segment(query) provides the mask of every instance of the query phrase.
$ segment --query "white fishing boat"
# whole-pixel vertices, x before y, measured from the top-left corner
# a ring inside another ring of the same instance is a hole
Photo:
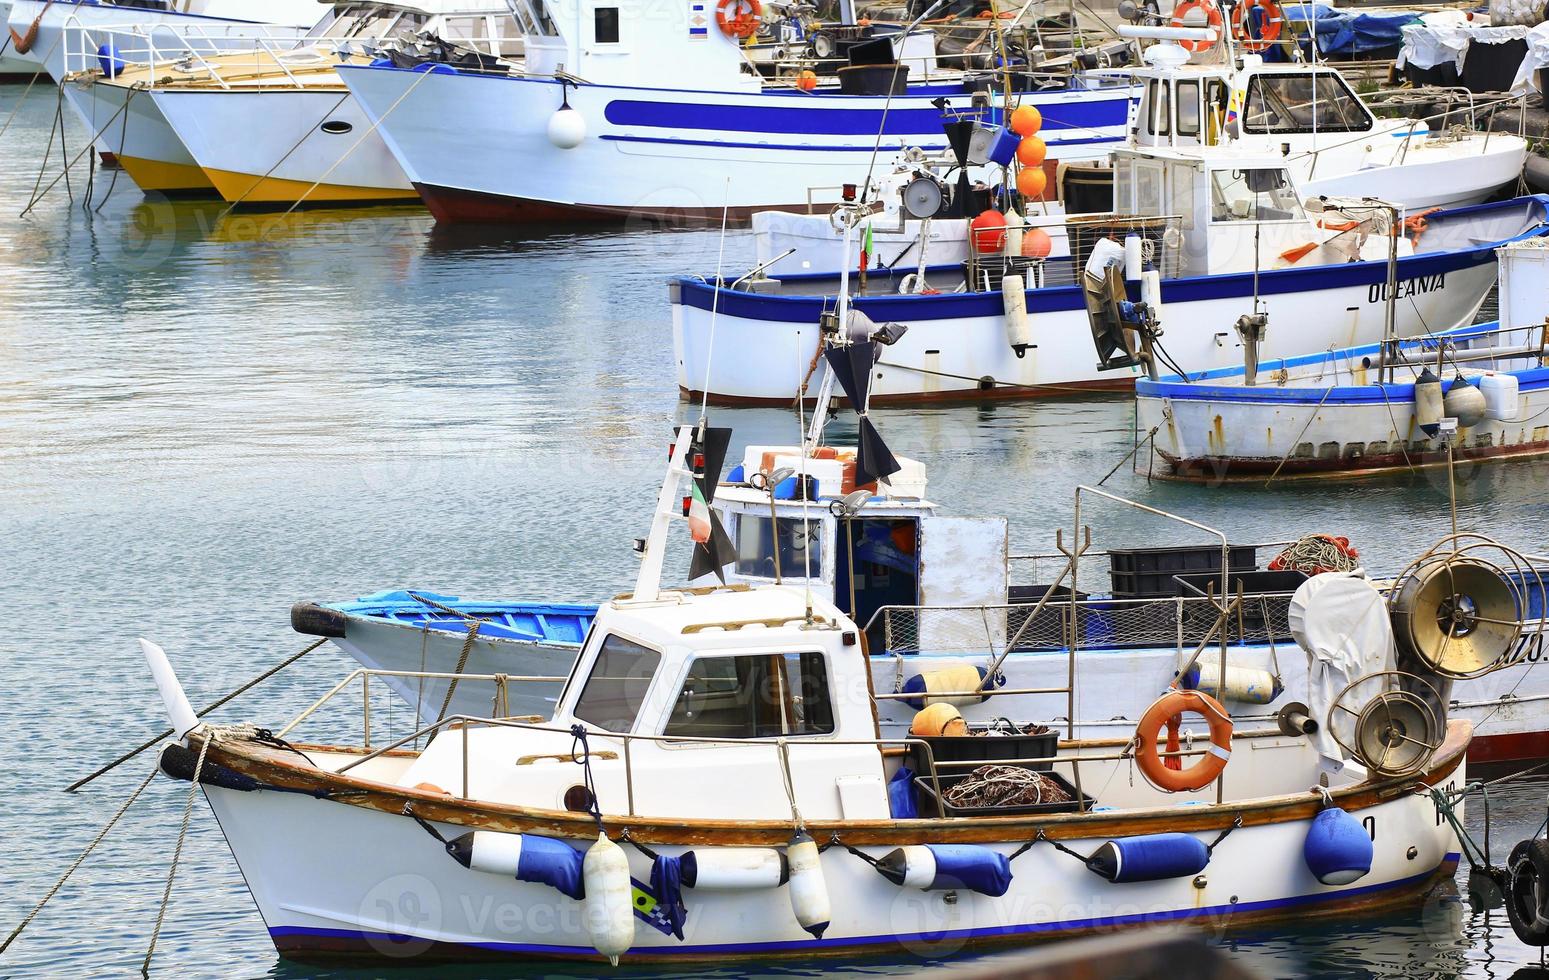
[[[98,28],[129,24],[142,28],[166,26],[199,38],[200,51],[217,50],[229,41],[253,36],[304,35],[318,18],[320,0],[156,0],[118,4],[105,0],[12,0],[9,13],[10,52],[39,66],[58,82],[65,75],[66,31],[72,28]],[[114,37],[105,32],[98,44],[111,45]]]
[[[387,66],[341,66],[340,72],[439,221],[694,219],[712,221],[773,207],[801,210],[811,191],[821,204],[839,200],[841,185],[863,179],[866,160],[910,147],[943,149],[940,122],[944,111],[972,115],[992,124],[1002,117],[1006,71],[970,72],[939,66],[929,31],[902,32],[855,48],[837,80],[814,75],[765,78],[742,49],[738,36],[755,28],[759,6],[746,0],[695,3],[649,12],[633,2],[587,9],[570,0],[541,4],[514,3],[523,36],[526,64],[520,72],[496,73],[457,69],[427,75]],[[1080,76],[1036,88],[1024,71],[1008,76],[1021,91],[1012,100],[1042,111],[1050,160],[1093,158],[1124,138],[1132,91],[1126,82]]]
[[[1200,63],[1171,42],[1146,48],[1144,66],[1123,71],[1144,92],[1124,146],[1205,149],[1281,156],[1288,175],[1304,196],[1377,196],[1414,211],[1479,203],[1519,178],[1527,156],[1527,143],[1519,136],[1457,127],[1434,133],[1419,119],[1379,119],[1335,69],[1319,64],[1265,64],[1261,56],[1234,44],[1228,31],[1210,53],[1216,63]],[[843,230],[825,209],[809,208],[806,214],[770,210],[753,215],[757,260],[770,274],[835,273],[845,260],[855,269],[859,254],[843,255]],[[1052,167],[1045,198],[1026,206],[1025,220],[1051,236],[1051,259],[1069,254],[1063,216],[1113,210],[1112,168]],[[928,252],[931,264],[952,265],[969,259],[969,236],[965,221],[922,220],[911,213],[897,228],[873,229],[876,251],[871,264],[913,266],[921,252]],[[941,185],[956,160],[932,159],[916,151],[904,155],[878,185],[879,200],[899,200],[903,189],[890,185],[932,176]],[[991,166],[981,177],[992,184],[1006,182]],[[1126,31],[1146,37],[1157,31]]]
[[[405,6],[363,2],[334,5],[302,41],[287,34],[228,39],[220,51],[198,54],[201,35],[171,28],[75,28],[68,32],[64,91],[106,151],[117,156],[142,190],[165,193],[216,194],[230,201],[257,204],[385,201],[418,198],[385,145],[333,72],[336,64],[394,57],[411,64],[420,46],[433,45],[438,56],[499,57],[512,20],[503,1]],[[104,30],[113,34],[114,59],[99,54]]]
[[[41,69],[38,64],[15,53],[12,49],[15,39],[8,35],[0,40],[0,79],[13,80],[26,80],[38,74]],[[10,0],[0,0],[0,24],[8,24],[12,4]]]
[[[1322,734],[1304,735],[1310,716],[1288,712],[1285,728],[1234,731],[1234,720],[1209,696],[1157,687],[1159,695],[1131,738],[1105,741],[960,735],[889,740],[878,729],[858,624],[811,591],[789,586],[661,589],[661,554],[686,481],[698,481],[695,429],[684,427],[675,445],[633,592],[602,605],[551,721],[454,716],[387,744],[292,744],[287,740],[310,711],[277,733],[199,723],[161,649],[141,642],[179,740],[163,751],[162,770],[204,791],[278,951],[297,960],[320,956],[610,959],[641,962],[888,952],[923,941],[1012,942],[1159,921],[1204,919],[1225,927],[1405,905],[1460,859],[1454,828],[1471,725],[1446,718],[1446,695],[1420,674],[1381,672],[1314,694]],[[1314,600],[1306,606],[1308,635],[1384,627],[1387,616]],[[1015,760],[994,758],[1009,745],[1047,747]],[[916,720],[928,728],[951,709],[931,703]],[[1178,726],[1198,711],[1209,728]],[[935,751],[945,741],[978,757]],[[1329,648],[1314,654],[1337,677]]]
[[[1549,304],[1544,285],[1549,253],[1538,240],[1500,247],[1500,320],[1415,337],[1270,360],[1197,374],[1138,380],[1136,393],[1141,428],[1156,430],[1155,451],[1165,463],[1160,475],[1205,482],[1251,479],[1342,476],[1446,465],[1450,462],[1533,458],[1549,453],[1549,342],[1545,335]]]
[[[1162,322],[1164,352],[1176,370],[1194,372],[1228,366],[1242,359],[1229,325],[1258,300],[1272,317],[1295,328],[1271,333],[1263,345],[1265,358],[1374,341],[1383,337],[1388,245],[1370,223],[1334,226],[1306,213],[1282,158],[1183,147],[1116,151],[1118,213],[1067,218],[1071,260],[1046,259],[1003,230],[1006,219],[989,211],[979,254],[963,265],[920,268],[906,264],[875,269],[851,305],[868,323],[901,325],[877,365],[871,404],[1060,396],[1079,390],[1123,388],[1133,384],[1134,354],[1122,347],[1122,324],[1143,316]],[[720,286],[710,277],[682,277],[670,283],[677,381],[683,397],[721,404],[786,405],[813,390],[790,366],[814,364],[839,325],[840,276],[787,274],[730,277]],[[1402,217],[1395,333],[1401,337],[1470,323],[1495,280],[1494,247],[1512,239],[1538,237],[1547,229],[1544,199],[1530,198]],[[1097,337],[1102,356],[1073,337]]]

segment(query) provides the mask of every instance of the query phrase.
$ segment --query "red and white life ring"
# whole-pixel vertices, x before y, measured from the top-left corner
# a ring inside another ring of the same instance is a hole
[[[756,32],[761,22],[762,12],[760,0],[720,0],[716,8],[716,24],[728,36],[738,38],[749,38]]]
[[[1214,46],[1220,36],[1223,20],[1219,7],[1211,0],[1184,0],[1174,8],[1170,24],[1174,28],[1195,27],[1199,25],[1186,23],[1186,16],[1198,9],[1203,10],[1206,20],[1206,26],[1215,30],[1215,37],[1209,40],[1182,39],[1177,42],[1179,46],[1192,53],[1204,51]]]
[[[1278,40],[1282,32],[1284,20],[1283,9],[1273,0],[1246,0],[1238,6],[1234,26],[1234,35],[1248,52],[1261,52],[1266,50]],[[1262,9],[1263,15],[1258,26],[1257,36],[1253,35],[1251,28],[1251,13],[1254,8]]]
[[[1222,705],[1209,695],[1193,690],[1171,690],[1151,705],[1144,714],[1136,729],[1136,762],[1143,776],[1154,786],[1167,792],[1195,791],[1207,786],[1221,774],[1230,758],[1232,727],[1230,717]],[[1163,757],[1157,746],[1157,739],[1164,725],[1168,728],[1167,752],[1179,752],[1178,732],[1184,712],[1199,714],[1206,719],[1209,729],[1211,746],[1199,760],[1185,769],[1176,755]]]

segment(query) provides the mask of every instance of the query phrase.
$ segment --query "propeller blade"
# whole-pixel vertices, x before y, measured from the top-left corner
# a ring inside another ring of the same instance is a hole
[[[867,415],[859,418],[856,482],[859,486],[869,484],[898,472],[902,468]]]

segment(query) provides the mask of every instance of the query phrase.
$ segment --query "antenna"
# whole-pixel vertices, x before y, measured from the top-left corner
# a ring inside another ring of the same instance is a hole
[[[723,199],[723,218],[721,227],[716,274],[716,281],[713,296],[706,357],[705,379],[703,388],[700,421],[702,426],[707,415],[714,347],[715,331],[718,310],[719,296],[723,285],[722,273],[729,209],[729,198],[730,176],[727,176]]]

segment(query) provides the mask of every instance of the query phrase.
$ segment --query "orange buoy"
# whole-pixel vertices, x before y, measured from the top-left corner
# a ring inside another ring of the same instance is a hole
[[[1041,113],[1036,107],[1029,104],[1024,104],[1017,107],[1010,116],[1010,125],[1013,132],[1022,137],[1031,137],[1040,130],[1042,123]]]
[[[1192,53],[1208,50],[1219,40],[1223,21],[1220,10],[1212,0],[1183,0],[1173,11],[1170,26],[1176,28],[1201,26],[1186,22],[1187,15],[1197,10],[1203,10],[1207,26],[1215,31],[1215,37],[1210,40],[1198,40],[1186,39],[1178,41],[1179,46]]]
[[[957,708],[948,703],[938,702],[927,706],[914,716],[909,730],[911,735],[921,737],[950,736],[968,735],[967,725]]]
[[[757,30],[761,22],[762,12],[760,0],[720,0],[716,8],[716,21],[719,28],[728,36],[740,38],[750,38]]]
[[[413,788],[418,791],[433,794],[451,796],[450,792],[434,784],[427,782],[422,782],[415,785]]]
[[[1219,702],[1202,692],[1190,690],[1170,690],[1146,710],[1136,729],[1136,762],[1143,776],[1155,787],[1167,792],[1187,792],[1203,788],[1220,776],[1230,758],[1232,727],[1230,716]],[[1157,748],[1157,739],[1164,725],[1168,728],[1168,750],[1177,751],[1177,733],[1183,712],[1198,714],[1206,719],[1210,734],[1210,748],[1199,761],[1184,769],[1178,757],[1163,759]]]
[[[1025,168],[1017,175],[1016,182],[1017,190],[1025,198],[1032,200],[1041,198],[1047,187],[1047,176],[1041,168]]]
[[[806,91],[813,91],[817,85],[818,79],[816,73],[809,69],[804,69],[797,75],[796,86],[799,90]]]
[[[1007,235],[1007,220],[1002,213],[993,209],[982,212],[970,222],[971,237],[976,251],[982,254],[991,254],[999,252],[1003,249]]]
[[[1030,227],[1024,230],[1022,244],[1022,256],[1027,257],[1041,259],[1047,258],[1052,251],[1052,239],[1044,229],[1039,227]]]
[[[1046,143],[1037,135],[1024,137],[1019,143],[1016,152],[1017,159],[1024,167],[1031,168],[1040,167],[1046,159],[1047,149]]]

